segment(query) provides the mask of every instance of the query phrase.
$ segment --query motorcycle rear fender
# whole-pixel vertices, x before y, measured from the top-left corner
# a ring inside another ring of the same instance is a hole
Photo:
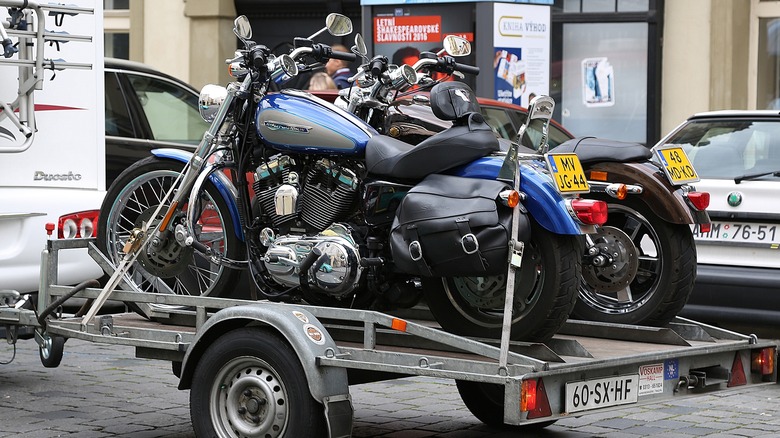
[[[586,232],[570,215],[564,198],[558,193],[550,176],[537,168],[538,162],[521,162],[520,191],[527,195],[522,203],[529,212],[531,217],[545,229],[555,234],[572,235],[580,235]],[[473,162],[455,169],[453,174],[461,177],[487,179],[496,179],[503,162],[503,157],[488,156],[477,160]]]
[[[585,173],[590,179],[591,171],[607,172],[608,178],[607,182],[614,183],[637,184],[643,187],[642,193],[638,195],[627,195],[631,197],[642,196],[645,203],[658,217],[668,222],[678,224],[708,223],[709,218],[706,212],[695,211],[688,204],[681,189],[670,184],[661,169],[648,162],[629,163],[601,162],[584,167]],[[610,202],[619,203],[618,199],[611,199]]]
[[[244,241],[243,231],[241,225],[237,202],[237,190],[226,176],[220,172],[214,172],[209,175],[209,179],[215,186],[228,207],[229,212],[236,232],[236,236],[242,241]],[[177,149],[164,148],[162,149],[154,149],[150,152],[156,157],[161,158],[172,159],[184,163],[188,163],[193,154],[189,152]]]

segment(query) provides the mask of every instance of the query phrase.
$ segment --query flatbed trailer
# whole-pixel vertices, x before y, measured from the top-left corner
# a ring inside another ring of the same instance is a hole
[[[510,342],[505,350],[497,340],[467,338],[444,332],[431,321],[419,321],[378,312],[259,301],[139,293],[118,289],[110,294],[112,300],[173,306],[169,311],[158,311],[150,321],[133,313],[86,317],[46,315],[0,302],[0,326],[5,326],[10,339],[24,327],[33,327],[44,366],[58,366],[66,338],[77,338],[92,342],[134,346],[137,357],[171,361],[173,372],[180,378],[179,389],[189,389],[192,424],[205,421],[225,436],[305,436],[326,433],[331,437],[351,436],[353,408],[348,385],[413,376],[425,376],[455,380],[464,403],[483,422],[494,425],[542,427],[569,416],[576,416],[755,385],[777,384],[777,341],[764,340],[680,318],[664,327],[645,327],[570,320],[551,341],[544,343]],[[100,289],[87,287],[74,294],[72,288],[56,284],[58,251],[86,247],[108,274],[114,269],[101,254],[90,239],[50,240],[42,255],[38,309],[51,308],[51,303],[71,295],[99,302],[106,296]]]

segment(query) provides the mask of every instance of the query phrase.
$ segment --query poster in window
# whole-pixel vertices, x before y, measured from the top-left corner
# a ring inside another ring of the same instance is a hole
[[[495,49],[493,67],[495,76],[494,81],[494,99],[527,107],[533,97],[549,93],[550,39],[550,7],[542,6],[495,3],[494,8],[494,29],[493,36]]]
[[[614,69],[606,57],[599,57],[597,58],[587,58],[582,61],[582,84],[583,102],[586,107],[602,107],[613,106],[615,103]]]

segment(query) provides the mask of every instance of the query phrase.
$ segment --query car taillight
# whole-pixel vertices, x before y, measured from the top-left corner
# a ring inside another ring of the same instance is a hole
[[[99,210],[91,210],[73,213],[61,216],[58,221],[58,239],[86,238],[93,237],[97,234],[97,225]]]
[[[578,198],[570,200],[570,207],[577,219],[584,224],[589,225],[603,225],[607,220],[608,210],[606,202],[598,200],[584,199]]]
[[[686,196],[690,202],[696,210],[702,211],[706,209],[709,205],[710,201],[710,194],[707,192],[689,192]]]

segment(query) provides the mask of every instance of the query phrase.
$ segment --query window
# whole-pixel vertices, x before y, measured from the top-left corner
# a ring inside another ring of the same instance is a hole
[[[163,141],[181,142],[195,144],[199,142],[208,127],[199,114],[197,96],[173,83],[149,76],[132,74],[127,76],[138,98],[148,122],[154,140]]]
[[[115,73],[111,72],[105,72],[105,136],[113,136],[135,138],[136,136],[125,99],[123,95],[121,86]]]

